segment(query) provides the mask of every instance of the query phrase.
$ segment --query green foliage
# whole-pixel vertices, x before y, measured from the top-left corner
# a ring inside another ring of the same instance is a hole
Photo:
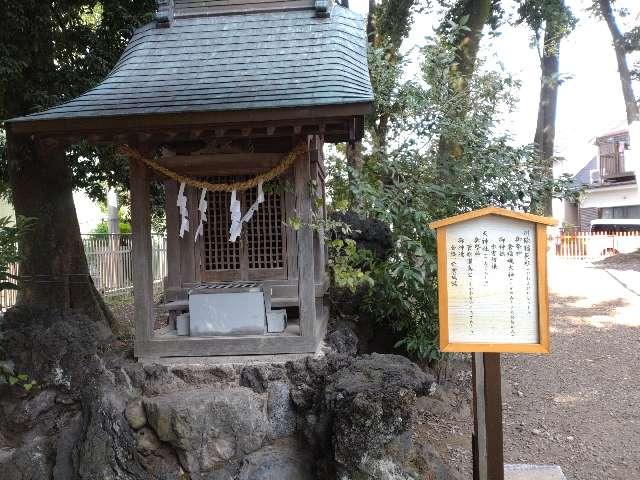
[[[151,19],[155,6],[154,0],[64,0],[58,1],[23,0],[4,2],[0,22],[0,120],[39,111],[72,98],[90,89],[103,79],[115,64],[135,28]],[[93,199],[104,198],[104,185],[117,185],[127,188],[127,163],[110,148],[94,148],[82,143],[68,150],[68,159],[73,171],[75,188],[85,188]],[[7,182],[7,173],[2,146],[4,142],[0,134],[0,193]]]
[[[493,71],[478,71],[469,81],[468,98],[460,98],[467,93],[454,89],[448,81],[448,71],[456,59],[455,30],[431,40],[422,52],[421,80],[411,85],[409,99],[391,127],[393,141],[385,152],[369,150],[362,171],[351,171],[344,161],[331,162],[329,192],[333,204],[359,211],[361,215],[379,219],[390,226],[394,248],[387,261],[375,261],[370,257],[363,261],[347,242],[337,244],[333,253],[338,255],[339,273],[347,272],[345,283],[352,286],[361,278],[368,277],[367,282],[372,285],[361,306],[371,317],[390,324],[403,335],[400,344],[418,359],[432,361],[439,359],[437,344],[437,262],[434,233],[427,227],[430,221],[490,205],[539,213],[547,194],[565,198],[578,195],[567,177],[555,181],[542,174],[533,146],[515,146],[507,135],[500,133],[499,114],[512,106],[518,83],[509,77]],[[460,147],[455,161],[440,162],[439,141],[443,136],[456,139]],[[459,105],[468,102],[473,107],[464,115],[459,115]],[[362,269],[362,277],[353,272],[358,268]]]
[[[10,289],[14,290],[18,289],[17,281],[19,277],[9,272],[10,265],[17,263],[20,259],[20,253],[18,249],[18,242],[22,236],[28,234],[33,224],[32,220],[21,217],[17,218],[15,224],[12,222],[10,217],[0,217],[0,291]],[[37,386],[37,381],[29,379],[29,376],[23,373],[15,373],[12,361],[0,361],[0,379],[12,386],[15,385],[20,386],[28,391]],[[0,355],[2,354],[2,350],[0,346]]]
[[[390,47],[389,51],[393,50],[396,51],[400,48],[403,40],[409,35],[413,21],[413,14],[415,10],[419,9],[417,0],[381,0],[380,2],[376,2],[372,10],[370,20],[372,24],[371,26],[375,31],[375,38],[369,38],[376,47],[386,43]],[[425,8],[429,2],[425,2]]]
[[[414,104],[419,95],[418,87],[414,82],[402,80],[407,62],[404,57],[396,56],[391,62],[388,53],[389,46],[385,45],[378,47],[370,47],[368,51],[368,65],[374,91],[373,114],[367,117],[367,126],[372,135],[373,144],[378,147],[386,145],[390,130],[394,124],[404,122],[415,106]]]
[[[91,233],[96,234],[104,234],[104,235],[108,234],[108,224],[106,221],[102,221],[93,229]],[[124,221],[120,220],[119,225],[120,233],[125,234],[131,234],[131,226],[129,222]]]
[[[32,220],[21,217],[17,218],[14,225],[10,217],[0,217],[0,291],[10,289],[14,290],[18,288],[17,283],[18,277],[9,271],[11,265],[17,263],[20,259],[18,245],[21,238],[28,233],[33,224]]]
[[[29,375],[22,373],[16,373],[14,370],[13,363],[9,361],[0,361],[0,378],[10,386],[17,386],[21,387],[28,392],[35,388],[39,387],[38,383],[35,379],[30,379]]]
[[[565,0],[518,0],[518,10],[519,18],[517,23],[526,23],[532,30],[534,34],[534,44],[539,47],[541,43],[542,34],[546,29],[554,33],[547,43],[542,46],[549,54],[558,50],[559,43],[561,39],[571,33],[575,27],[577,20],[569,7],[565,4]]]
[[[329,251],[330,256],[328,264],[331,275],[332,283],[339,288],[345,288],[355,293],[358,287],[364,284],[369,286],[373,286],[374,282],[368,270],[372,262],[372,256],[370,252],[366,250],[357,250],[356,243],[353,239],[347,238],[345,239],[334,239],[328,241]]]

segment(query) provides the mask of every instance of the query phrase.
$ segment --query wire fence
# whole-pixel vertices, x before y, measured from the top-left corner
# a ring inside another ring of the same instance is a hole
[[[89,271],[95,285],[105,298],[125,296],[133,296],[132,238],[131,234],[83,234],[82,239],[87,260]],[[167,249],[166,238],[162,235],[152,235],[152,269],[155,292],[161,291],[164,279],[167,274]],[[15,305],[17,294],[16,290],[1,290],[0,295],[0,311]],[[9,265],[9,273],[19,274],[18,265]]]

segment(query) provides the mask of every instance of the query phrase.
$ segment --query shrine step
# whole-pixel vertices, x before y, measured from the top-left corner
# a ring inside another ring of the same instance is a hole
[[[559,466],[551,465],[540,465],[518,464],[509,464],[505,466],[505,480],[566,480],[566,477]]]

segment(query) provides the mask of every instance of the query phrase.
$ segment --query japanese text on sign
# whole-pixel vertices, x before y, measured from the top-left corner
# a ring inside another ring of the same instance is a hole
[[[478,218],[449,226],[447,230],[447,278],[449,341],[464,343],[535,343],[539,342],[536,280],[535,224],[495,216]]]

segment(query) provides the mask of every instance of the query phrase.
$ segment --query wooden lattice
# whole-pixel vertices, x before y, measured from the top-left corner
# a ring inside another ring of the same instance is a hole
[[[284,268],[283,247],[283,218],[281,194],[273,192],[265,192],[265,201],[261,204],[251,220],[245,226],[249,269],[275,269]],[[246,191],[246,204],[251,206],[257,197],[257,188]]]
[[[204,256],[205,270],[212,271],[240,270],[241,264],[241,247],[240,242],[229,242],[229,232],[231,221],[229,207],[231,194],[226,192],[207,192],[207,220],[203,237],[204,243]],[[236,181],[236,177],[214,177],[210,181],[221,182],[229,182]]]
[[[238,279],[242,270],[267,270],[284,269],[285,265],[286,251],[284,243],[283,210],[284,204],[281,193],[265,192],[265,201],[261,204],[251,220],[243,225],[242,236],[235,242],[229,242],[229,230],[231,222],[229,207],[231,194],[223,192],[207,192],[208,206],[204,234],[204,270],[211,272],[227,272],[238,271]],[[241,201],[243,215],[257,197],[257,187],[237,194],[237,198]],[[243,177],[213,177],[206,180],[221,183],[230,183],[244,178]]]

